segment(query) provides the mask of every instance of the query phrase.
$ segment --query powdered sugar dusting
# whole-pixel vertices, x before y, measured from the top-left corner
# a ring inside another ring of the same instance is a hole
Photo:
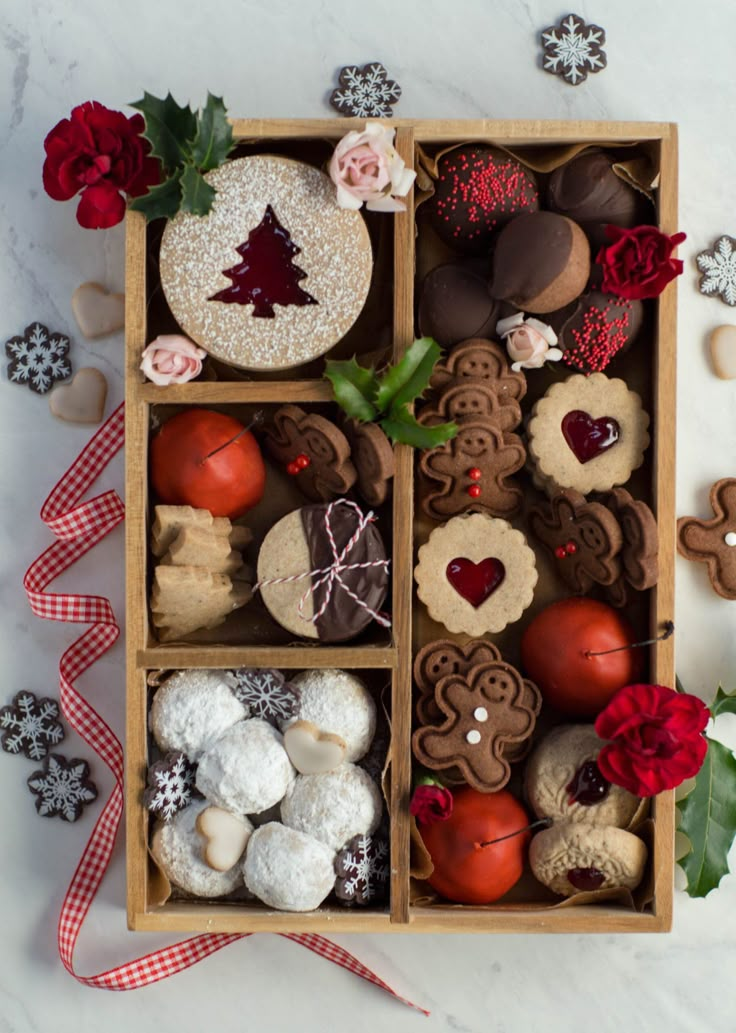
[[[338,208],[334,186],[325,174],[310,165],[277,156],[265,155],[234,160],[207,174],[206,179],[218,192],[211,212],[205,219],[182,212],[168,223],[163,236],[160,255],[161,282],[170,308],[184,331],[215,357],[246,369],[280,369],[302,364],[324,353],[344,335],[357,318],[365,302],[370,284],[372,257],[368,233],[360,213]],[[233,305],[207,299],[230,284],[223,271],[238,262],[237,248],[261,222],[268,203],[300,249],[299,266],[307,275],[303,285],[319,304],[306,306],[275,306],[274,319],[253,318],[253,305]]]

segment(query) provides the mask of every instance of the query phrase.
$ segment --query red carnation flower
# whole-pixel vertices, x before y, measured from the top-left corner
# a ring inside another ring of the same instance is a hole
[[[410,814],[414,816],[420,824],[430,824],[435,822],[448,820],[452,814],[453,806],[453,796],[449,789],[435,784],[420,784],[415,789],[410,804]]]
[[[641,797],[648,797],[675,787],[697,774],[705,758],[707,743],[703,733],[710,716],[709,710],[699,698],[658,685],[636,684],[622,688],[599,715],[595,723],[595,730],[600,738],[608,741],[597,758],[598,767],[606,779]]]
[[[670,237],[653,226],[643,225],[628,229],[607,224],[606,234],[612,243],[601,248],[595,260],[603,267],[602,291],[630,300],[658,297],[668,283],[683,271],[683,261],[672,257],[673,250],[686,239],[686,234],[678,233]]]
[[[150,156],[150,144],[141,136],[145,123],[140,113],[128,118],[121,112],[114,111],[97,102],[89,101],[74,108],[69,119],[63,119],[50,131],[44,142],[46,154],[43,170],[44,190],[55,200],[66,201],[81,191],[76,220],[85,228],[107,228],[121,221],[125,213],[125,198],[121,195],[139,196],[160,180],[160,163]]]

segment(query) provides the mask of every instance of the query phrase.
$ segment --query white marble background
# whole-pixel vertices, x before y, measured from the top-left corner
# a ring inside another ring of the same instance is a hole
[[[730,0],[694,4],[681,0],[583,0],[575,11],[607,28],[609,68],[577,89],[539,71],[536,32],[568,11],[542,0],[374,0],[370,4],[353,0],[212,0],[194,5],[170,0],[5,0],[0,27],[0,329],[5,340],[36,318],[73,335],[75,366],[98,365],[110,380],[109,412],[122,398],[122,336],[86,344],[73,323],[68,299],[76,285],[89,278],[123,289],[123,231],[87,232],[76,226],[73,206],[48,201],[41,187],[43,135],[77,103],[92,97],[116,108],[148,91],[200,103],[208,89],[225,97],[231,113],[256,116],[327,117],[325,97],[341,64],[381,60],[404,89],[398,112],[405,116],[673,120],[681,126],[681,228],[688,232],[680,290],[678,429],[678,512],[704,512],[709,484],[734,472],[736,384],[716,380],[707,364],[707,331],[732,316],[724,304],[698,295],[693,257],[722,233],[736,234],[735,49],[736,9]],[[174,979],[146,990],[118,995],[82,989],[63,971],[56,954],[55,929],[62,896],[100,805],[75,826],[39,820],[24,784],[32,763],[0,753],[0,1033],[233,1030],[420,1029],[521,1033],[544,1026],[551,1033],[619,1030],[726,1033],[736,1025],[736,880],[730,875],[705,901],[676,896],[674,932],[670,936],[533,937],[345,936],[338,939],[396,987],[433,1011],[428,1021],[293,944],[270,935],[244,941]],[[56,695],[58,657],[78,631],[32,618],[20,584],[25,567],[52,539],[36,516],[47,493],[89,434],[52,420],[45,400],[6,382],[0,383],[0,451],[3,467],[0,525],[0,648],[3,700],[22,688]],[[678,561],[678,670],[687,688],[709,698],[720,680],[731,689],[736,681],[736,606],[711,592],[703,570]],[[125,931],[123,845],[121,841],[77,954],[81,972],[97,971],[160,945],[159,938]],[[119,530],[57,586],[104,593],[123,612],[123,535]],[[124,684],[123,651],[119,645],[79,683],[119,735],[123,729]],[[120,459],[108,470],[102,485],[123,488]],[[72,736],[64,748],[89,757],[89,749]],[[722,728],[736,746],[736,721],[728,718]],[[95,764],[102,795],[111,781]]]

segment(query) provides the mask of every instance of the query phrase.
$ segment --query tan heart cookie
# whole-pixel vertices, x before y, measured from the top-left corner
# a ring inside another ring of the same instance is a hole
[[[209,806],[199,814],[196,821],[196,829],[205,840],[204,859],[207,865],[214,870],[224,872],[234,867],[242,857],[253,830],[252,824],[245,818],[215,806]]]
[[[292,764],[301,774],[310,775],[333,771],[342,763],[346,750],[345,741],[339,736],[329,733],[324,733],[312,722],[301,720],[295,722],[285,730],[283,744]]]
[[[49,407],[52,415],[63,421],[78,424],[99,424],[103,419],[108,386],[104,374],[96,368],[87,367],[78,371],[69,383],[56,386],[49,395]]]
[[[85,282],[74,291],[71,301],[72,311],[85,338],[92,339],[107,336],[124,327],[125,317],[125,295],[121,293],[109,293],[104,286],[95,282]]]

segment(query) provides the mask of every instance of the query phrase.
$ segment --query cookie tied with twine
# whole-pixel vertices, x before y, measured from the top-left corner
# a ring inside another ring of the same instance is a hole
[[[364,514],[356,503],[342,498],[325,505],[311,505],[292,511],[271,528],[262,545],[258,559],[256,588],[272,617],[287,630],[300,637],[327,642],[340,642],[356,637],[372,620],[389,629],[391,621],[380,609],[387,595],[389,560],[372,512]]]

